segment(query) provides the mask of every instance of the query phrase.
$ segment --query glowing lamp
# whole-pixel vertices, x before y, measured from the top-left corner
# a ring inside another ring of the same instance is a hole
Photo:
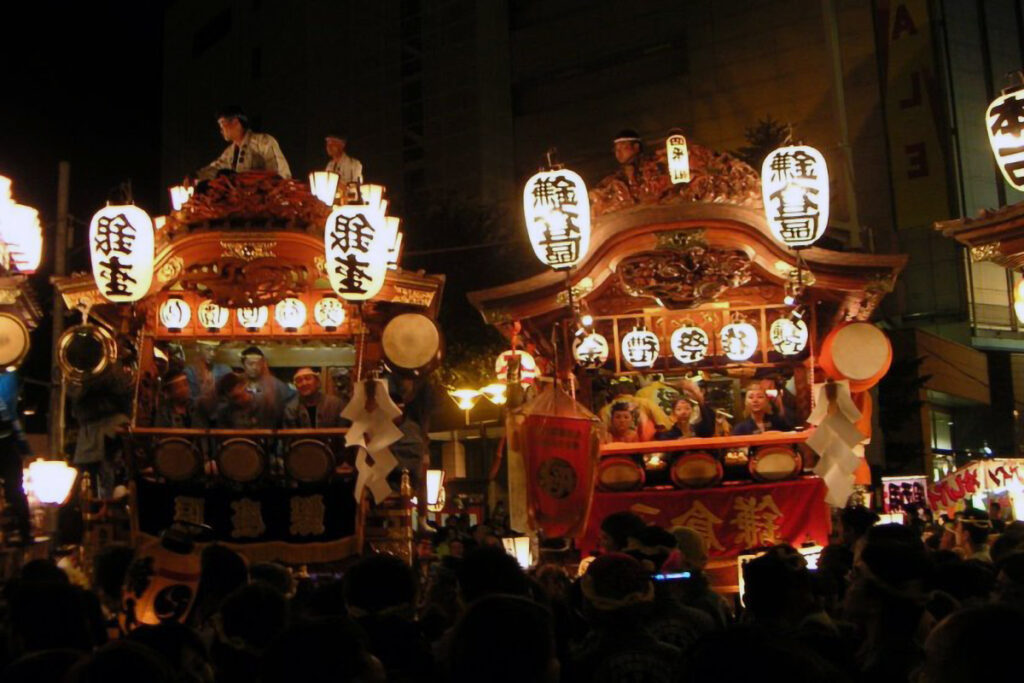
[[[495,382],[481,388],[480,393],[492,403],[496,405],[504,405],[507,400],[507,384],[500,382]]]
[[[768,226],[776,240],[789,247],[806,247],[818,240],[827,228],[829,213],[829,183],[827,166],[821,153],[813,147],[802,145],[781,147],[771,152],[763,162],[761,179],[764,209]]]
[[[184,205],[192,198],[194,191],[194,187],[181,185],[177,185],[169,188],[172,209],[175,211],[181,211]]]
[[[650,368],[655,364],[660,352],[660,342],[654,333],[647,330],[633,330],[623,337],[621,344],[622,357],[629,365],[635,368]]]
[[[1014,288],[1014,309],[1019,322],[1024,323],[1024,280],[1020,280]]]
[[[191,319],[191,309],[187,302],[180,297],[176,296],[172,296],[162,303],[159,310],[159,318],[162,325],[170,332],[179,332],[187,326]]]
[[[533,383],[539,373],[537,363],[533,356],[524,350],[510,350],[504,352],[497,357],[495,365],[495,371],[496,375],[499,380],[507,383],[509,368],[512,359],[518,357],[519,361],[520,382],[524,387]]]
[[[600,334],[595,332],[576,338],[573,345],[573,356],[577,363],[582,367],[590,369],[598,368],[604,365],[608,358],[609,352],[609,345],[606,338]]]
[[[91,222],[89,237],[92,271],[100,294],[110,301],[117,303],[125,303],[137,301],[147,294],[152,284],[154,252],[154,233],[153,222],[147,213],[134,205],[108,205],[94,215]]]
[[[734,361],[743,361],[748,359],[754,354],[758,347],[758,336],[756,328],[751,324],[744,322],[735,322],[726,325],[722,328],[719,339],[724,355]]]
[[[0,203],[5,203],[10,202],[12,198],[11,191],[11,185],[12,183],[10,179],[4,176],[0,175]]]
[[[388,255],[387,264],[389,269],[397,269],[397,264],[401,254],[403,239],[403,234],[399,231],[400,221],[399,217],[388,216],[385,218],[387,229],[387,235],[393,235],[392,245],[388,248]]]
[[[258,307],[242,307],[237,309],[236,316],[238,323],[244,327],[249,332],[256,332],[266,325],[269,315],[267,306],[260,306]]]
[[[445,500],[444,491],[444,483],[445,473],[443,469],[428,469],[426,472],[426,501],[428,510],[432,512],[438,512],[443,508]]]
[[[668,166],[670,178],[673,184],[688,183],[691,179],[687,144],[686,139],[682,134],[672,134],[666,140],[666,158]]]
[[[670,336],[670,347],[674,358],[681,363],[688,364],[697,363],[705,358],[710,344],[709,336],[703,328],[690,324],[680,326]]]
[[[462,388],[464,389],[448,390],[449,395],[455,402],[459,408],[465,411],[471,410],[477,403],[481,395],[480,391],[474,389]]]
[[[22,273],[29,274],[34,273],[40,264],[43,244],[42,230],[37,211],[30,207],[14,203],[0,204],[0,240],[6,244],[11,263]]]
[[[386,207],[382,207],[381,203],[383,199],[384,186],[376,184],[363,184],[359,186],[361,200],[363,204],[373,209],[378,209],[383,215]]]
[[[295,332],[304,325],[306,319],[307,313],[305,304],[300,300],[293,297],[289,297],[276,304],[275,309],[275,319],[278,324],[288,332]]]
[[[1024,191],[1024,148],[1024,89],[1016,88],[1004,92],[989,105],[986,115],[986,126],[991,147],[1004,178],[1011,186],[1020,191]]]
[[[327,331],[335,331],[345,321],[345,310],[343,304],[336,298],[327,294],[317,302],[314,307],[314,319],[318,325]]]
[[[780,317],[773,322],[769,330],[769,339],[774,349],[783,356],[792,356],[801,353],[805,348],[809,339],[809,332],[806,323],[800,319],[794,320],[788,317]]]
[[[327,273],[333,290],[345,300],[358,301],[370,299],[377,295],[385,282],[388,259],[388,250],[394,246],[394,236],[389,237],[385,217],[379,210],[367,205],[345,205],[335,208],[325,221],[324,241]]]
[[[198,306],[197,318],[200,325],[210,332],[217,332],[227,324],[229,316],[229,310],[216,304],[210,300],[206,300]]]
[[[41,458],[37,458],[25,468],[23,487],[26,493],[32,495],[42,504],[59,506],[65,503],[69,497],[78,473],[77,469],[62,460],[45,460]]]
[[[582,178],[574,172],[564,169],[537,172],[526,184],[523,192],[524,210],[529,237],[537,258],[546,265],[556,270],[573,268],[586,256],[589,247],[590,231],[590,208],[587,190]]]
[[[337,173],[330,171],[314,171],[309,174],[309,184],[311,193],[327,206],[333,206],[335,203],[340,177]]]
[[[533,563],[531,548],[531,539],[527,536],[515,536],[517,537],[502,538],[502,543],[506,553],[514,557],[523,569],[529,569]]]

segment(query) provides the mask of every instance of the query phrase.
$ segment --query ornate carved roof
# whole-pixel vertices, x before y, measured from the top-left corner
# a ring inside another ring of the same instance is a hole
[[[974,262],[989,260],[1007,268],[1016,269],[1024,269],[1024,202],[996,209],[983,210],[973,217],[938,222],[934,224],[934,228],[946,236],[954,239],[969,248],[971,257]]]

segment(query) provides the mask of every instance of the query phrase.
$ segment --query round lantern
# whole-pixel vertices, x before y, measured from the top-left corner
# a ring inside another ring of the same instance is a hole
[[[314,306],[314,321],[327,331],[335,331],[345,321],[345,310],[343,304],[337,298],[328,295],[320,299]]]
[[[681,363],[686,364],[697,363],[706,357],[711,340],[705,330],[695,325],[687,324],[681,326],[674,331],[670,338],[670,347],[674,358]]]
[[[324,241],[327,273],[332,287],[337,294],[346,300],[359,301],[370,299],[377,295],[383,286],[387,272],[388,252],[394,245],[394,235],[389,235],[385,217],[378,207],[363,205],[342,205],[331,212],[325,223]]]
[[[1003,93],[990,104],[986,114],[986,125],[991,148],[1002,173],[1008,183],[1019,191],[1024,191],[1024,148],[1024,89],[1016,88]]]
[[[305,322],[307,313],[305,304],[300,300],[293,297],[289,297],[276,304],[275,309],[275,319],[278,324],[288,332],[296,332]]]
[[[335,202],[340,177],[337,173],[330,171],[314,171],[309,174],[309,183],[311,193],[328,206],[333,206]]]
[[[507,375],[511,358],[518,356],[520,365],[520,383],[524,386],[531,384],[538,375],[538,369],[536,361],[531,354],[522,350],[509,350],[500,354],[496,360],[495,367],[496,374],[499,381],[507,382]]]
[[[197,318],[200,325],[210,332],[217,332],[227,324],[229,316],[229,309],[218,305],[210,300],[206,300],[198,306]]]
[[[677,133],[669,136],[666,140],[666,159],[669,171],[669,175],[673,184],[689,183],[691,179],[687,144],[686,139],[683,135]]]
[[[30,207],[12,203],[0,205],[0,240],[6,244],[11,263],[21,272],[27,274],[34,273],[40,264],[43,244],[42,230],[37,211]]]
[[[565,169],[538,172],[526,183],[523,196],[525,216],[529,237],[537,258],[546,265],[557,270],[573,268],[585,257],[589,247],[590,231],[590,209],[588,193],[582,178],[574,172]]]
[[[809,337],[809,332],[806,324],[802,319],[793,320],[788,317],[780,317],[773,322],[769,330],[769,338],[774,350],[784,356],[792,356],[801,353],[806,347]]]
[[[722,328],[719,339],[724,355],[734,361],[744,361],[749,359],[758,348],[758,333],[754,326],[745,322],[734,322],[726,325]]]
[[[633,330],[624,336],[621,343],[622,358],[631,366],[635,368],[649,368],[653,366],[660,353],[660,342],[654,333],[647,330]]]
[[[242,307],[237,309],[236,314],[237,320],[248,332],[255,332],[260,330],[267,323],[268,317],[268,310],[266,306],[261,306],[257,307]]]
[[[609,354],[609,345],[606,338],[601,334],[594,332],[576,338],[573,345],[573,355],[576,361],[581,367],[593,369],[603,366],[607,361]]]
[[[172,332],[179,332],[191,321],[191,310],[188,304],[181,297],[173,296],[167,299],[161,306],[159,312],[160,323],[167,329]]]
[[[94,215],[90,225],[89,241],[93,274],[100,294],[110,301],[118,303],[134,302],[146,295],[152,282],[154,253],[154,231],[152,219],[144,210],[132,205],[108,205]]]
[[[806,247],[818,240],[827,228],[829,213],[829,183],[827,166],[821,153],[813,147],[802,145],[781,147],[771,152],[764,160],[761,177],[764,208],[768,226],[776,240],[789,247]]]

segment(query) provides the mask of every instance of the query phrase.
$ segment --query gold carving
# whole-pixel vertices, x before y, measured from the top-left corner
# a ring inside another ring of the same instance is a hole
[[[157,274],[157,279],[161,284],[165,284],[178,278],[184,269],[183,258],[176,256],[168,260],[159,270]]]
[[[970,252],[972,262],[977,262],[991,260],[1000,255],[1000,241],[996,241],[979,246],[971,247]]]
[[[221,245],[222,249],[221,258],[236,258],[248,262],[258,259],[269,258],[275,258],[276,256],[274,249],[277,243],[275,241],[255,242],[231,242],[221,241]]]
[[[0,288],[0,305],[9,305],[17,303],[19,292],[18,288]]]
[[[585,277],[578,283],[572,287],[572,292],[574,300],[578,301],[593,290],[593,281],[590,277]],[[568,306],[568,295],[566,291],[561,291],[556,296],[556,303],[561,306]]]
[[[707,244],[704,238],[705,231],[702,227],[697,229],[673,231],[658,233],[656,249],[663,249],[685,251],[694,246],[698,246],[705,249],[707,248]]]
[[[395,285],[394,290],[393,302],[428,307],[431,305],[433,298],[433,292],[403,287]]]
[[[318,276],[327,277],[326,265],[326,261],[325,257],[317,256],[314,259],[314,263]]]

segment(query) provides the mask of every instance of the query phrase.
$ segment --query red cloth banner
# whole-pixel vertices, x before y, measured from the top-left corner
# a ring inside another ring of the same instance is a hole
[[[978,493],[1013,486],[1024,486],[1024,461],[1017,459],[994,459],[981,461],[973,461],[951,472],[939,481],[931,485],[928,490],[928,502],[931,508],[936,509],[951,508],[962,500]]]
[[[526,416],[523,426],[524,459],[527,476],[528,508],[533,527],[541,530],[549,537],[573,536],[579,532],[585,522],[594,485],[594,465],[597,455],[597,443],[593,435],[594,423],[591,419],[534,414]]]
[[[690,527],[703,536],[712,560],[733,558],[747,549],[785,543],[799,546],[810,539],[819,545],[826,545],[831,528],[829,507],[825,502],[826,487],[822,480],[814,476],[801,479],[775,483],[686,490],[643,490],[632,492],[596,492],[585,532],[578,544],[584,556],[598,547],[601,519],[614,512],[631,511],[647,521],[669,529],[678,526]]]

